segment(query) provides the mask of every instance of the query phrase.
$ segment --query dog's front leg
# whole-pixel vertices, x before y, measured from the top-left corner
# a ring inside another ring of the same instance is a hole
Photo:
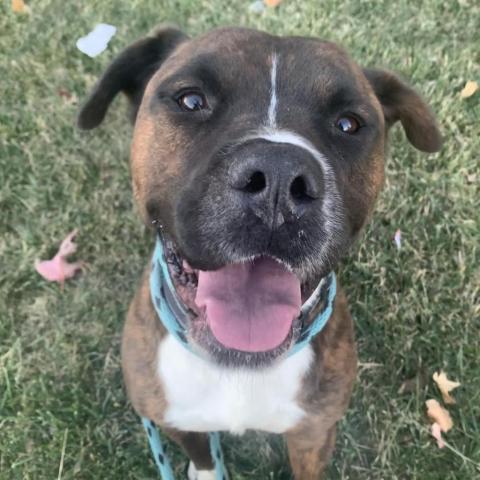
[[[295,480],[320,480],[327,465],[333,451],[335,443],[336,431],[336,424],[324,430],[319,429],[316,424],[305,425],[303,427],[285,435],[291,467]]]
[[[167,436],[181,447],[190,460],[188,471],[188,480],[216,480],[213,461],[211,456],[209,440],[208,434],[195,432],[188,432],[171,429],[161,429]]]

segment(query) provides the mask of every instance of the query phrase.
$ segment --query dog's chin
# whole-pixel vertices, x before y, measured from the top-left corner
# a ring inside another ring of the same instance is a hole
[[[165,245],[167,263],[175,290],[177,295],[189,312],[186,321],[186,335],[191,347],[217,364],[227,367],[262,368],[285,356],[297,341],[302,329],[301,306],[310,297],[318,282],[314,280],[301,280],[288,264],[267,255],[249,257],[239,262],[228,263],[214,270],[200,270],[192,268],[172,242],[168,240]]]

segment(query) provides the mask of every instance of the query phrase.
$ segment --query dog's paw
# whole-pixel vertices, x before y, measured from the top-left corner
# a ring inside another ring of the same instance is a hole
[[[188,480],[214,480],[216,479],[215,470],[197,470],[193,462],[191,461],[190,461],[188,469]]]

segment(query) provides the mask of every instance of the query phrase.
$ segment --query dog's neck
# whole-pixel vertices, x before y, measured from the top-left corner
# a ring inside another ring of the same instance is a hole
[[[157,235],[152,261],[150,277],[150,290],[152,303],[161,322],[168,332],[182,344],[188,350],[198,355],[198,351],[191,346],[185,333],[188,315],[191,314],[177,295],[175,289],[166,260],[164,247],[161,237]],[[321,280],[311,295],[302,306],[300,315],[301,325],[300,332],[296,335],[295,344],[287,351],[287,356],[293,355],[304,347],[324,328],[332,314],[336,293],[336,277],[333,271]]]

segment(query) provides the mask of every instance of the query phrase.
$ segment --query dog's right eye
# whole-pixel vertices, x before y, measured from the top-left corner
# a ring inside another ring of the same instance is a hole
[[[343,132],[343,133],[352,134],[356,133],[361,127],[360,122],[352,115],[344,115],[337,120],[336,124],[337,128]]]
[[[198,92],[187,92],[182,94],[177,98],[177,102],[180,107],[185,111],[190,112],[202,110],[207,108],[207,102],[205,97],[202,93]]]

